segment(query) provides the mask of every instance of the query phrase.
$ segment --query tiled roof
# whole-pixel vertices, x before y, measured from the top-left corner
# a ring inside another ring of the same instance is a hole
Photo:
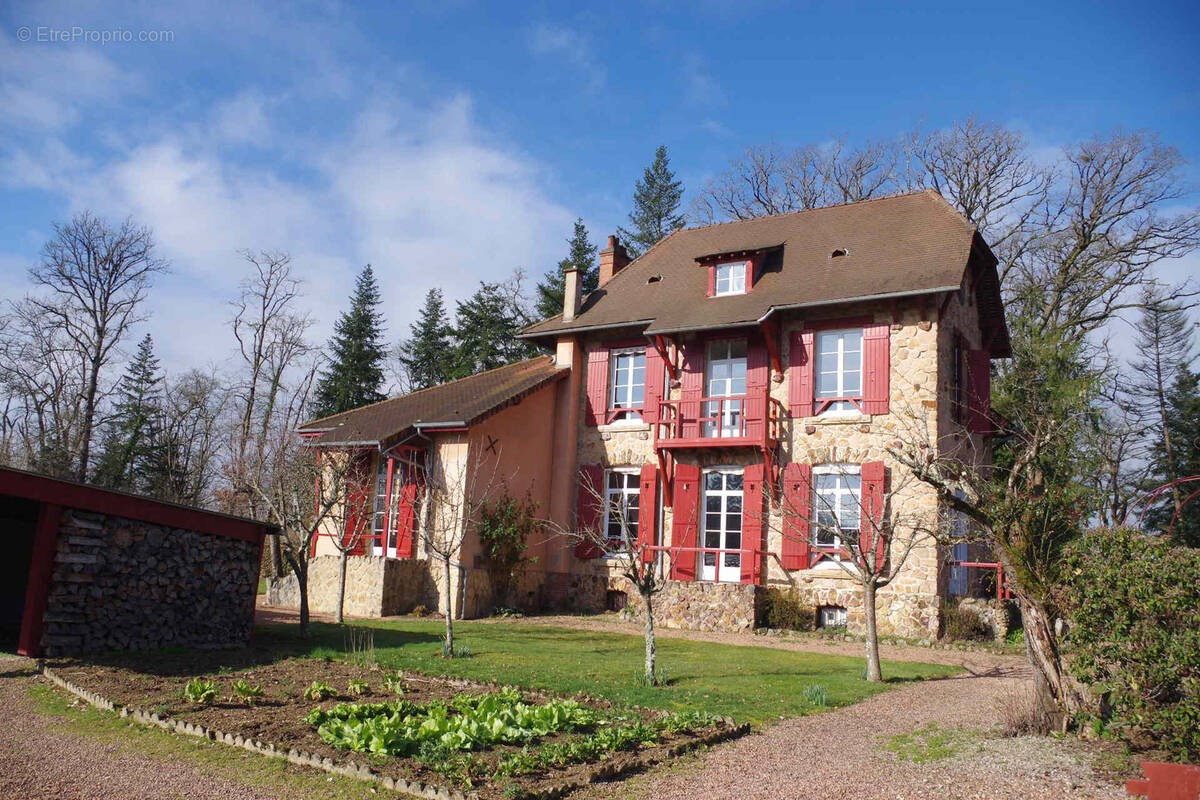
[[[553,358],[541,356],[447,383],[305,423],[298,429],[301,434],[320,434],[309,441],[317,446],[390,445],[419,426],[436,426],[450,423],[473,424],[533,391],[566,375],[568,371],[555,367]]]
[[[615,275],[603,288],[589,294],[574,321],[564,322],[560,315],[528,327],[523,335],[532,338],[568,330],[627,325],[646,326],[646,334],[752,324],[779,306],[820,305],[844,300],[942,291],[960,286],[973,249],[991,256],[975,228],[935,191],[923,192],[676,231]],[[707,298],[707,270],[695,260],[708,255],[770,249],[763,272],[751,291],[743,295]],[[847,256],[830,257],[837,248],[848,251]]]

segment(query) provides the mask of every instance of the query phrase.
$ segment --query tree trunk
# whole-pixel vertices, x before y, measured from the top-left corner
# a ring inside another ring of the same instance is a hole
[[[283,576],[284,567],[281,542],[279,536],[270,536],[270,549],[272,573],[272,577],[279,578]]]
[[[657,685],[658,680],[656,666],[656,647],[655,632],[652,602],[652,593],[643,588],[642,595],[645,607],[644,635],[645,643],[645,674],[650,685]]]
[[[877,588],[873,580],[863,585],[866,638],[865,644],[867,665],[867,672],[866,679],[871,682],[882,682],[877,625],[876,606],[876,596]]]
[[[443,584],[445,601],[444,606],[445,630],[445,637],[443,647],[443,656],[451,659],[454,655],[453,616],[451,586],[451,564],[448,557],[445,561],[445,570]]]
[[[341,625],[344,621],[344,601],[347,571],[348,557],[348,551],[344,549],[341,552],[338,597],[338,603],[336,617],[336,622]]]
[[[1084,708],[1085,698],[1076,683],[1065,670],[1054,629],[1054,622],[1041,605],[1025,597],[1019,596],[1027,655],[1033,669],[1037,702],[1042,709],[1051,715],[1072,714]]]
[[[300,600],[299,619],[300,635],[302,639],[307,639],[309,636],[310,619],[309,621],[309,607],[307,575],[301,575],[299,571],[296,572]]]
[[[100,369],[99,358],[93,358],[89,366],[88,384],[84,397],[84,417],[82,427],[80,457],[76,479],[84,483],[87,479],[88,463],[90,459],[91,438],[93,434],[94,421],[96,405],[96,396],[98,392],[98,381]]]

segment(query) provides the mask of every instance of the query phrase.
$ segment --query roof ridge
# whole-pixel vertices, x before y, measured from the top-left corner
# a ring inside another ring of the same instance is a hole
[[[787,216],[794,216],[822,211],[902,198],[932,193],[944,201],[944,199],[936,189],[928,188],[912,191],[907,191],[867,198],[861,200],[838,203],[806,209],[802,209],[720,222],[704,225],[678,229],[685,231],[698,231],[722,226]]]
[[[345,415],[358,412],[373,407],[400,400],[493,373],[501,370],[519,366],[529,365],[540,360],[549,359],[553,362],[553,357],[548,355],[539,355],[521,361],[515,362],[449,381],[391,397],[352,409],[312,420],[298,425],[296,429],[301,429]]]

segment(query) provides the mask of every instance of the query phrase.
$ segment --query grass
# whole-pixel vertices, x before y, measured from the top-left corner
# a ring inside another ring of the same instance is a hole
[[[267,591],[267,582],[266,578],[260,578],[258,582],[257,595],[265,595]]]
[[[226,779],[279,796],[314,798],[318,800],[363,800],[380,797],[375,785],[348,778],[328,775],[248,752],[240,753],[225,745],[175,734],[122,719],[88,706],[80,707],[72,705],[70,696],[45,682],[30,681],[27,692],[37,713],[54,719],[55,734],[81,736],[118,749],[128,754],[165,762],[183,763],[204,777]]]
[[[946,676],[957,672],[957,667],[888,661],[882,666],[889,682],[877,685],[863,680],[864,658],[746,646],[725,645],[671,638],[658,640],[659,665],[671,675],[666,687],[639,686],[632,676],[641,668],[644,651],[641,636],[543,626],[461,622],[455,624],[456,637],[472,649],[471,659],[441,659],[441,620],[405,619],[357,623],[373,629],[375,657],[383,667],[496,682],[568,694],[581,693],[609,700],[618,705],[638,705],[675,711],[702,710],[757,724],[782,717],[796,716],[821,710],[804,696],[807,686],[824,686],[827,707],[843,706],[867,698],[901,682]],[[269,648],[283,655],[341,658],[345,655],[344,631],[337,625],[313,622],[311,639],[299,640],[295,625],[263,625],[256,630],[256,646]]]
[[[895,754],[899,759],[921,764],[952,758],[977,741],[978,733],[959,728],[947,729],[941,728],[934,723],[929,724],[912,732],[883,737],[882,749]]]

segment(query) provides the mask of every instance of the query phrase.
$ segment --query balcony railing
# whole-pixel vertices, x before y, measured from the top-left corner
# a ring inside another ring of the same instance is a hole
[[[765,445],[779,440],[781,421],[784,415],[784,405],[764,392],[760,394],[728,397],[706,397],[661,401],[659,407],[659,421],[655,427],[656,444],[660,447],[705,446]]]

